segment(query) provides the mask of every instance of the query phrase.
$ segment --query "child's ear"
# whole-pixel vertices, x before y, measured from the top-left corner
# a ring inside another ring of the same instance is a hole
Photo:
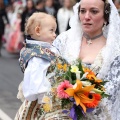
[[[41,30],[40,26],[37,26],[35,29],[35,31],[36,35],[40,36],[40,28]]]

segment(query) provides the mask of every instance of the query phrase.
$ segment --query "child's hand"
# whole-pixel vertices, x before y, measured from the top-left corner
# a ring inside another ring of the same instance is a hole
[[[23,46],[26,47],[26,43],[24,42],[23,41]]]

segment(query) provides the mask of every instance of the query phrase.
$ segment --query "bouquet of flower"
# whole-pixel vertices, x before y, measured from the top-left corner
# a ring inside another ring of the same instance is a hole
[[[65,113],[70,115],[68,116],[74,120],[79,120],[88,112],[92,112],[98,105],[102,98],[107,97],[109,96],[105,93],[105,91],[104,84],[108,81],[102,81],[101,79],[97,78],[95,73],[91,70],[88,68],[83,67],[80,60],[77,61],[77,62],[72,65],[67,66],[66,71],[64,74],[64,78],[63,81],[60,82],[57,87],[57,96],[61,101],[62,108],[64,109],[66,105],[71,104],[71,107],[69,111],[67,110],[63,110],[64,114]]]

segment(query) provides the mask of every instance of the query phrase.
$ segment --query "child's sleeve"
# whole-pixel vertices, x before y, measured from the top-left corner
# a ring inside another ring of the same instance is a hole
[[[38,99],[38,103],[41,103],[41,100],[45,92],[49,91],[51,87],[50,83],[46,77],[46,73],[48,68],[50,64],[47,60],[40,58],[35,57],[31,59],[28,63],[28,65],[26,69],[25,70],[24,74],[23,87],[22,85],[23,89],[23,93],[25,98],[29,101],[33,101],[37,99]]]

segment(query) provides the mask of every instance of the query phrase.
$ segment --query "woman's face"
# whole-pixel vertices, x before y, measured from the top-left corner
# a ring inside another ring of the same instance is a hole
[[[105,21],[104,18],[104,2],[101,0],[81,0],[80,11],[79,15],[82,27],[84,32],[85,32],[89,34],[98,34],[102,32],[102,28]]]
[[[45,5],[48,7],[52,7],[53,5],[53,0],[46,0]]]
[[[64,0],[64,7],[69,8],[71,7],[71,1],[69,0]]]
[[[28,10],[29,9],[31,9],[33,7],[34,3],[33,4],[32,0],[28,0],[27,3]]]

